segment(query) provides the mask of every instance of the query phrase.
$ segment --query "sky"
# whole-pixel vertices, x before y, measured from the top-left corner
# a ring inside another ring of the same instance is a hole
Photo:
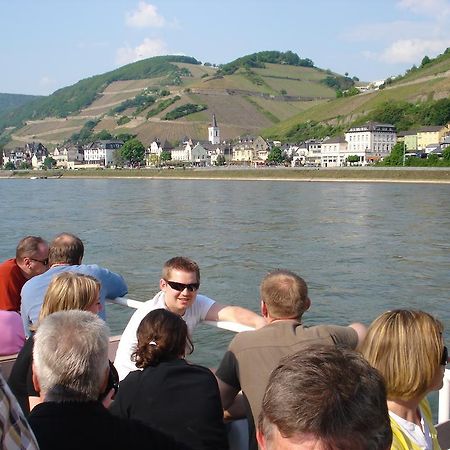
[[[251,53],[267,50],[293,51],[303,58],[310,58],[317,67],[360,78],[365,81],[374,81],[403,73],[414,64],[419,65],[424,56],[434,57],[450,46],[450,0],[164,0],[0,0],[0,93],[47,95],[60,88],[73,84],[82,79],[109,71],[131,62],[158,55],[177,54],[192,56],[203,62],[222,64]]]

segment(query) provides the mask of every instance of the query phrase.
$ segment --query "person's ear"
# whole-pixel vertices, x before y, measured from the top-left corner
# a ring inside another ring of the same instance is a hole
[[[256,437],[258,444],[260,450],[264,450],[266,449],[265,440],[263,433],[258,429],[257,429],[256,433]]]
[[[310,296],[308,296],[305,303],[305,311],[309,310],[309,309],[311,305],[311,301],[309,297]]]
[[[41,394],[41,390],[40,385],[36,372],[34,362],[32,365],[32,378],[33,386],[36,392],[37,392],[40,394]]]
[[[110,369],[109,364],[108,366],[105,370],[105,373],[103,381],[100,388],[100,392],[102,393],[107,389],[109,377],[109,373]]]
[[[268,315],[267,306],[263,300],[261,300],[261,312],[262,316],[266,318]]]
[[[160,280],[160,290],[164,291],[167,286],[167,285],[166,281],[162,278]]]

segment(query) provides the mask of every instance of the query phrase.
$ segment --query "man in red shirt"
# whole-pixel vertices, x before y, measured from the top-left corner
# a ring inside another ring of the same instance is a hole
[[[27,236],[20,241],[16,249],[16,258],[10,259],[0,264],[0,310],[3,310],[20,312],[21,290],[26,281],[35,276],[43,273],[48,270],[48,245],[46,241],[40,237],[32,236]]]

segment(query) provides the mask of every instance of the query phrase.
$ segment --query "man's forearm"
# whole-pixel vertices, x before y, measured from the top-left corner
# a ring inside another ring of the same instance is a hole
[[[228,320],[255,328],[260,328],[266,324],[265,320],[263,317],[248,309],[236,306],[230,306],[225,309],[231,309],[227,312],[231,318]]]

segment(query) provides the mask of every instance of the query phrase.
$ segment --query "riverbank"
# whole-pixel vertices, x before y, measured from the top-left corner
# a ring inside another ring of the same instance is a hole
[[[97,169],[30,171],[0,171],[0,178],[111,178],[198,179],[243,180],[261,180],[327,182],[399,182],[422,183],[450,183],[450,168],[379,168],[371,167],[363,168],[359,167],[351,168],[286,168],[282,167],[270,168],[242,168],[228,167],[226,168],[148,169]]]

